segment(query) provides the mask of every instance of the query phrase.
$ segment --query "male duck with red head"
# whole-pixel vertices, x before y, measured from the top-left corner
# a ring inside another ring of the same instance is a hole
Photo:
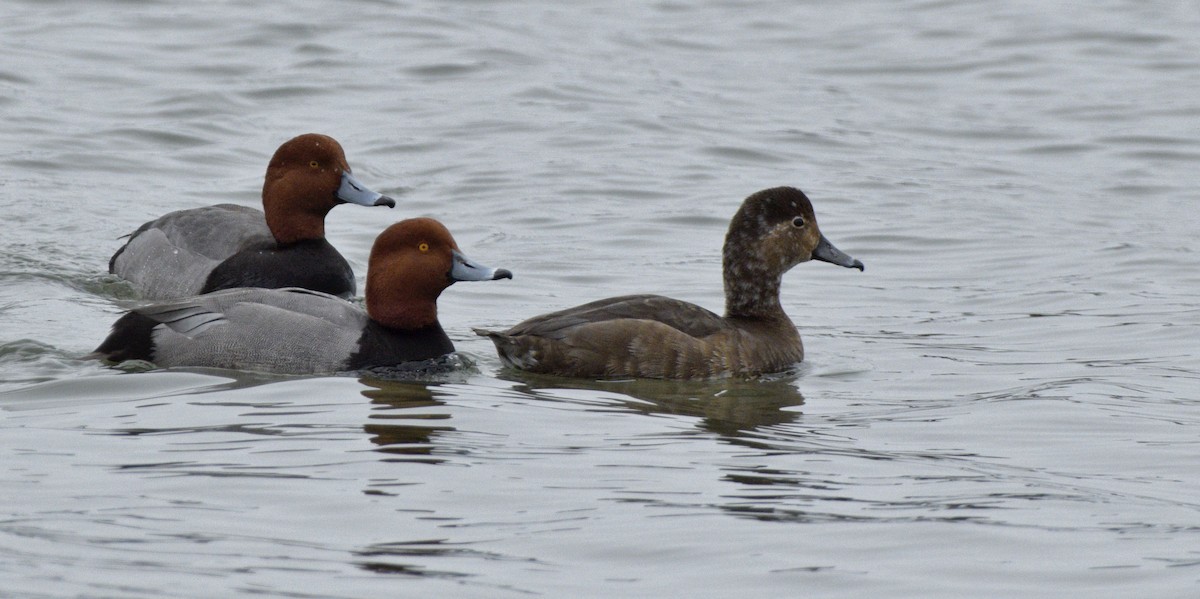
[[[734,376],[747,377],[783,371],[804,359],[800,334],[779,303],[782,275],[799,263],[815,259],[862,271],[863,264],[838,250],[820,233],[811,203],[802,191],[787,186],[759,191],[746,199],[731,221],[722,253],[726,310],[723,317],[691,303],[655,295],[632,295],[606,299],[525,320],[506,331],[475,330],[493,341],[504,364],[532,372],[591,378],[634,377],[674,379],[701,379]]]
[[[456,281],[479,281],[513,278],[508,270],[491,268],[473,262],[461,252],[448,230],[435,219],[418,218],[397,222],[378,236],[372,249],[368,267],[365,309],[331,295],[303,289],[228,289],[194,297],[142,305],[121,317],[92,356],[115,362],[135,359],[149,361],[161,367],[187,366],[223,368],[293,374],[317,374],[383,368],[440,357],[454,351],[454,346],[438,321],[436,298]]]
[[[329,136],[305,133],[280,145],[269,163],[262,192],[263,211],[229,203],[172,212],[141,226],[110,259],[109,271],[130,282],[144,299],[169,299],[235,287],[300,287],[349,298],[356,293],[355,277],[345,258],[325,240],[324,218],[338,204],[349,203],[367,206],[395,206],[395,200],[366,188],[353,177],[341,145]]]

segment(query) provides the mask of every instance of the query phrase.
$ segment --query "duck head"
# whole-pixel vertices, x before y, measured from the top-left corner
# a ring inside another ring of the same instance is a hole
[[[391,226],[378,236],[370,253],[366,289],[367,312],[373,320],[389,328],[412,330],[437,324],[437,299],[446,288],[458,281],[481,281],[513,278],[511,271],[488,267],[471,260],[461,251],[445,226],[432,218],[415,218],[401,221]]]
[[[790,187],[778,187],[757,192],[745,200],[731,221],[723,251],[723,265],[727,316],[776,316],[784,314],[778,302],[782,275],[798,263],[817,260],[864,271],[863,263],[838,250],[819,230],[811,202],[801,190]]]
[[[311,133],[298,136],[284,143],[277,149],[268,166],[263,189],[263,204],[268,226],[281,246],[303,240],[324,238],[324,218],[332,208],[344,202],[367,206],[396,206],[393,199],[368,189],[353,177],[341,145],[329,136]]]

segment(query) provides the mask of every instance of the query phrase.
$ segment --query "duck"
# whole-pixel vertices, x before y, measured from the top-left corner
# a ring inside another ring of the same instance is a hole
[[[394,223],[377,237],[370,252],[365,293],[365,308],[334,295],[301,288],[232,288],[187,298],[139,303],[116,321],[106,339],[88,357],[115,363],[138,359],[162,367],[207,367],[287,374],[325,374],[386,368],[439,358],[456,350],[438,321],[437,298],[454,282],[512,279],[511,271],[484,266],[465,256],[444,224],[430,218],[413,218]]]
[[[109,260],[109,272],[129,282],[142,299],[157,300],[191,296],[234,287],[299,287],[349,298],[357,293],[354,274],[346,259],[325,239],[325,217],[331,209],[343,203],[394,208],[396,200],[367,188],[352,175],[341,144],[327,135],[308,133],[289,139],[276,150],[268,165],[262,192],[263,210],[232,204],[220,204],[171,212],[139,227]]]
[[[593,379],[631,378],[680,379],[751,378],[788,370],[805,358],[801,335],[780,304],[781,277],[798,263],[815,260],[864,271],[863,263],[839,250],[820,232],[810,199],[796,187],[777,187],[756,192],[745,199],[731,220],[723,247],[724,313],[722,317],[698,305],[658,295],[627,295],[605,299],[530,318],[504,331],[473,329],[493,342],[504,366],[534,373]]]

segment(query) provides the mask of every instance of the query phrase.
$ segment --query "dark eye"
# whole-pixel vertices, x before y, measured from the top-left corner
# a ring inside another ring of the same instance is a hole
[[[797,228],[801,228],[805,225],[805,221],[803,217],[797,216],[792,221],[792,225]]]
[[[309,162],[309,164],[311,168],[317,168],[320,166],[319,165],[318,161],[314,160]]]

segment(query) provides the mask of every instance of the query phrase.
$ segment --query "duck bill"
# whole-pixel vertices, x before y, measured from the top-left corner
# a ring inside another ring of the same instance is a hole
[[[364,186],[347,171],[343,171],[339,188],[336,194],[337,199],[343,202],[367,206],[386,206],[393,209],[396,203],[392,198],[373,191]]]
[[[450,282],[467,281],[483,281],[503,279],[512,279],[512,273],[505,269],[499,269],[488,267],[473,261],[457,250],[452,250],[453,264],[449,274]]]
[[[846,254],[838,249],[822,235],[817,246],[812,253],[812,258],[816,260],[822,261],[849,268],[855,268],[861,271],[866,270],[862,262]]]

